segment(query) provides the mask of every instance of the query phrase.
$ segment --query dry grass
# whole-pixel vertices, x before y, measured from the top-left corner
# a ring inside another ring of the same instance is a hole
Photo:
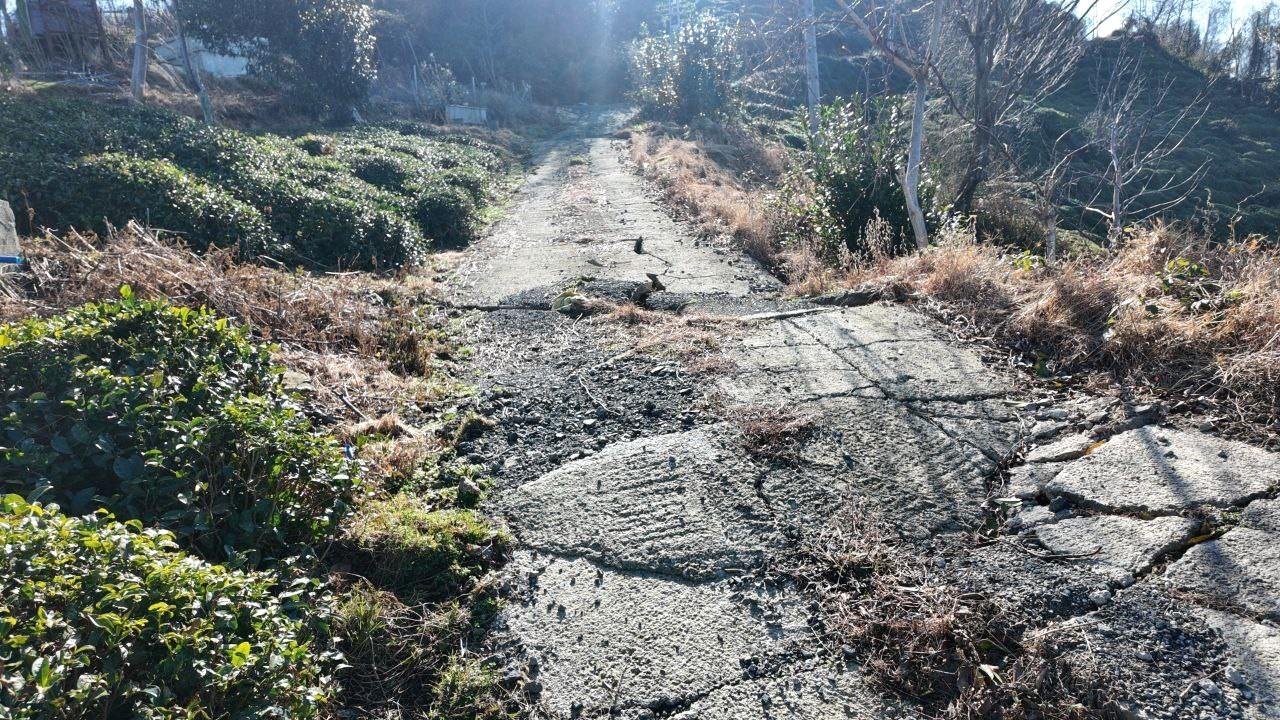
[[[232,252],[216,250],[197,255],[177,243],[132,224],[107,238],[75,233],[30,239],[23,245],[28,264],[22,273],[0,276],[0,322],[54,314],[84,303],[118,298],[121,285],[129,285],[137,297],[161,299],[190,307],[206,307],[246,325],[255,336],[280,346],[277,355],[286,365],[309,375],[313,401],[335,418],[390,413],[410,399],[429,402],[447,390],[448,378],[432,376],[455,351],[446,334],[447,319],[430,305],[437,291],[430,279],[422,277],[386,278],[366,274],[316,275],[236,262]]]
[[[946,578],[922,557],[895,544],[891,529],[863,507],[853,507],[836,516],[826,528],[803,543],[799,562],[789,573],[818,597],[825,633],[851,651],[864,665],[871,680],[886,689],[919,700],[931,716],[943,718],[999,718],[1007,720],[1077,720],[1107,716],[1107,695],[1093,678],[1080,677],[1082,668],[1069,668],[1059,659],[1061,646],[1070,644],[1066,629],[1053,638],[1023,634],[1023,624],[1016,622],[1014,608],[1005,608],[995,596],[978,588],[963,587]]]
[[[1221,244],[1185,228],[1158,224],[1135,233],[1121,250],[1099,257],[1070,260],[1050,269],[1005,256],[999,248],[974,242],[971,232],[958,227],[942,232],[928,252],[896,258],[881,257],[846,268],[839,283],[918,301],[949,319],[962,321],[1024,356],[1043,374],[1101,373],[1126,386],[1175,398],[1214,401],[1216,410],[1274,431],[1280,418],[1280,252],[1256,239]],[[812,281],[813,273],[792,291],[807,295],[832,283]]]
[[[668,202],[687,212],[705,234],[711,237],[730,236],[748,254],[770,267],[776,262],[777,249],[774,219],[770,212],[770,194],[784,170],[785,158],[782,149],[767,145],[747,131],[705,123],[688,129],[652,125],[631,135],[630,156],[642,172],[662,189]]]
[[[740,427],[748,453],[758,457],[773,458],[783,458],[795,455],[799,443],[812,432],[818,419],[818,415],[785,407],[739,406],[729,409],[729,414]]]
[[[664,358],[680,362],[688,371],[699,374],[713,374],[732,370],[732,364],[721,351],[724,340],[739,332],[742,324],[737,318],[701,313],[675,313],[652,311],[631,303],[612,304],[594,298],[591,302],[597,311],[591,322],[615,325],[618,331],[617,346],[625,348],[614,360],[636,355]]]

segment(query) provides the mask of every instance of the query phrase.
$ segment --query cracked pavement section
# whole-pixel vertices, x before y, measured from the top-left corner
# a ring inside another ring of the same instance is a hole
[[[1107,511],[1165,514],[1197,506],[1237,506],[1264,495],[1269,489],[1280,486],[1280,466],[1275,455],[1243,443],[1223,440],[1207,434],[1147,426],[1117,436],[1090,454],[1072,463],[1047,482],[1045,488],[1050,497],[1061,496],[1074,503]]]
[[[488,313],[479,352],[487,366],[495,429],[467,450],[500,480],[491,507],[506,519],[520,548],[503,573],[509,600],[497,622],[510,677],[541,719],[807,720],[918,717],[929,714],[869,683],[872,671],[821,635],[823,606],[777,576],[798,548],[850,508],[865,508],[889,524],[895,550],[929,560],[940,580],[999,603],[1010,626],[1051,641],[1072,677],[1125,691],[1115,699],[1134,718],[1276,718],[1280,657],[1280,499],[1280,456],[1245,444],[1153,424],[1162,415],[1149,409],[1108,424],[1113,398],[1019,403],[1012,385],[936,322],[898,304],[802,309],[803,315],[770,316],[788,305],[768,294],[778,285],[740,255],[697,239],[656,205],[622,159],[619,144],[580,132],[553,141],[509,213],[459,271],[463,298],[486,304],[516,298],[526,309]],[[619,351],[607,324],[537,311],[565,287],[590,275],[581,289],[621,301],[651,271],[673,291],[649,298],[654,312],[678,312],[685,302],[742,319],[718,339],[729,371],[702,375],[669,356]],[[772,415],[810,420],[767,452],[749,445],[738,418]]]
[[[587,716],[630,708],[679,708],[693,699],[785,662],[810,635],[796,597],[754,587],[740,588],[728,582],[702,583],[606,569],[586,560],[541,556],[522,551],[513,563],[515,576],[528,578],[532,596],[515,611],[505,613],[509,629],[520,639],[527,654],[541,658],[537,680],[542,686],[542,708],[554,717]]]
[[[703,429],[614,444],[592,457],[570,463],[505,495],[501,507],[522,544],[535,548],[591,557],[612,566],[701,577],[723,574],[726,569],[747,569],[760,566],[766,546],[773,544],[770,513],[752,486],[757,472],[744,457],[740,439],[725,426],[711,426]]]

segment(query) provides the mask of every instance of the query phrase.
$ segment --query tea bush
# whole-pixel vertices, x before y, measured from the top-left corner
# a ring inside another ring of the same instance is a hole
[[[455,246],[471,240],[482,208],[493,199],[496,178],[504,173],[510,159],[501,149],[465,135],[444,135],[432,129],[407,123],[291,139],[211,127],[162,110],[113,107],[84,101],[0,98],[0,136],[13,139],[0,153],[0,195],[14,204],[23,223],[30,207],[37,227],[99,227],[105,220],[120,227],[130,219],[152,219],[153,224],[183,233],[194,247],[239,243],[276,258],[320,267],[385,268],[416,264],[424,258],[430,241]]]
[[[347,509],[354,485],[347,462],[333,440],[316,434],[309,421],[291,407],[266,349],[251,342],[244,331],[205,311],[137,301],[125,287],[121,302],[86,305],[55,317],[0,327],[0,475],[7,490],[26,494],[46,488],[61,505],[76,514],[104,507],[120,516],[169,529],[187,547],[207,558],[235,557],[251,563],[282,556],[299,545],[324,541]]]
[[[50,199],[43,207],[54,225],[103,232],[105,216],[94,213],[111,207],[111,216],[135,218],[156,227],[181,231],[193,249],[202,250],[211,245],[238,245],[243,256],[252,257],[262,253],[279,254],[284,250],[260,212],[226,192],[187,173],[166,160],[144,160],[117,153],[86,157],[53,174],[52,191],[45,195]]]
[[[138,522],[119,523],[105,513],[75,518],[11,494],[0,501],[0,625],[0,703],[5,717],[20,720],[40,718],[134,718],[157,719],[278,717],[309,718],[318,717],[335,689],[332,675],[340,658],[326,646],[328,616],[318,583],[302,579],[281,590],[272,576],[214,566],[181,552],[167,532],[143,529]]]

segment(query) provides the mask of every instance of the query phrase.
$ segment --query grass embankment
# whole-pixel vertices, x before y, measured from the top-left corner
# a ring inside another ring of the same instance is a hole
[[[319,276],[236,262],[232,250],[199,255],[132,226],[109,239],[49,236],[27,242],[28,268],[0,285],[0,331],[0,476],[8,493],[0,533],[14,549],[0,567],[0,620],[9,631],[0,647],[0,703],[29,708],[29,717],[187,717],[192,713],[221,717],[280,712],[298,717],[327,716],[338,710],[451,718],[503,717],[508,703],[480,653],[482,627],[497,606],[485,577],[505,556],[506,536],[474,511],[488,483],[480,470],[454,457],[457,428],[477,425],[465,409],[469,390],[452,378],[453,320],[434,307],[431,280],[416,275],[394,281],[369,275]]]
[[[293,138],[207,127],[194,120],[162,110],[105,105],[78,99],[0,97],[0,135],[8,139],[0,154],[0,196],[10,201],[19,217],[20,230],[36,235],[39,227],[101,231],[134,220],[177,233],[193,248],[236,246],[242,259],[267,259],[322,268],[394,268],[423,262],[429,250],[458,246],[472,239],[482,223],[483,210],[496,199],[513,160],[509,150],[476,136],[413,123],[398,122]]]

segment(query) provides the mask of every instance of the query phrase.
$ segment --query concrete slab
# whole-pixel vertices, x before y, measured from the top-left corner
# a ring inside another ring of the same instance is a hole
[[[1205,597],[1217,606],[1239,609],[1247,613],[1275,621],[1280,620],[1280,535],[1242,525],[1231,530],[1218,539],[1196,545],[1168,568],[1164,577],[1172,588]]]
[[[693,577],[715,576],[725,570],[757,567],[774,539],[769,510],[753,488],[756,474],[742,448],[741,442],[727,425],[714,427],[615,444],[594,456],[565,465],[506,494],[500,505],[520,542],[534,548],[581,555],[621,568],[667,572]]]
[[[811,637],[796,598],[754,587],[741,587],[726,583],[695,583],[641,573],[617,572],[582,559],[539,557],[519,551],[508,572],[531,585],[531,595],[525,602],[513,603],[502,612],[503,623],[528,654],[538,657],[542,705],[553,718],[587,717],[608,712],[611,708],[674,707],[728,684],[750,677],[754,666],[770,666],[771,660],[791,655]]]
[[[1094,516],[1071,518],[1038,526],[1033,531],[1035,537],[1048,552],[1059,555],[1091,555],[1070,561],[1073,566],[1083,568],[1102,577],[1112,585],[1127,586],[1133,583],[1136,576],[1143,574],[1157,561],[1187,542],[1196,532],[1200,522],[1191,519],[1172,516],[1143,520],[1122,516]]]
[[[1046,492],[1052,497],[1061,496],[1076,504],[1114,512],[1169,513],[1199,506],[1225,507],[1244,504],[1280,485],[1280,456],[1243,443],[1230,441],[1206,434],[1146,426],[1116,436],[1095,451],[1071,463],[1046,484]]]

